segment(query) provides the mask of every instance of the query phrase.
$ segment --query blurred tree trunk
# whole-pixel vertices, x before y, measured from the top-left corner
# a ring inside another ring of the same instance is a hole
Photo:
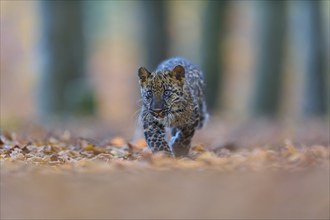
[[[142,1],[142,7],[144,19],[144,27],[143,34],[144,46],[146,50],[146,60],[147,64],[146,66],[149,71],[153,71],[157,66],[160,62],[167,58],[168,38],[167,28],[166,26],[167,22],[166,1]]]
[[[322,3],[321,1],[307,1],[302,3],[307,5],[307,10],[309,10],[309,20],[310,30],[307,34],[309,35],[308,40],[307,45],[304,46],[308,48],[306,62],[304,63],[305,69],[304,76],[305,74],[305,84],[304,97],[305,101],[303,103],[303,114],[306,116],[318,115],[322,115],[326,113],[327,98],[326,83],[327,78],[326,74],[326,43],[324,38],[325,36],[323,32],[324,28],[321,9]]]
[[[225,16],[226,12],[228,8],[228,1],[207,1],[206,9],[204,13],[203,30],[202,35],[203,33],[202,54],[202,68],[204,72],[207,86],[206,93],[206,97],[208,108],[212,113],[217,107],[221,108],[221,99],[218,104],[219,97],[221,97],[221,91],[219,91],[219,88],[222,83],[223,54],[223,46],[224,26],[226,21]]]
[[[264,1],[257,5],[262,13],[260,19],[261,24],[259,35],[260,36],[259,43],[259,50],[257,55],[256,84],[253,101],[253,107],[252,111],[255,116],[273,116],[277,113],[279,106],[281,87],[281,82],[283,70],[283,65],[285,50],[286,19],[287,15],[286,10],[286,1]]]
[[[328,47],[325,37],[327,25],[325,24],[326,20],[322,19],[322,7],[325,2],[313,1],[292,1],[289,5],[289,19],[290,24],[289,33],[290,41],[289,46],[291,47],[293,72],[294,76],[294,81],[290,85],[295,84],[297,92],[295,94],[293,106],[298,117],[304,117],[322,115],[326,113],[327,100],[327,68],[326,59]]]
[[[41,1],[42,36],[43,44],[42,52],[44,60],[42,74],[42,79],[40,83],[40,104],[39,108],[41,115],[44,119],[49,116],[65,116],[75,114],[90,114],[93,110],[93,99],[88,87],[85,76],[85,51],[83,35],[83,1]]]

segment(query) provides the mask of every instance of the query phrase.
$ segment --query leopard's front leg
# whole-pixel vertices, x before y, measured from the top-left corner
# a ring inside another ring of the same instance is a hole
[[[144,135],[149,148],[153,153],[161,151],[165,151],[167,154],[172,155],[172,153],[171,149],[167,143],[166,140],[166,136],[165,127],[161,124],[156,121],[145,121],[144,123],[143,121]]]
[[[170,145],[172,149],[175,156],[178,157],[187,156],[189,152],[192,138],[195,132],[195,127],[193,126],[185,126],[187,127],[177,128],[172,128],[172,135],[173,135],[170,141]]]

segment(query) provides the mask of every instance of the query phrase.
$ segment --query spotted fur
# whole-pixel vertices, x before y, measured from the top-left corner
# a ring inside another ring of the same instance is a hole
[[[191,141],[196,129],[201,128],[205,122],[207,115],[204,93],[204,81],[202,72],[198,67],[192,64],[187,60],[183,58],[172,58],[161,63],[154,72],[149,72],[146,68],[141,67],[138,72],[141,89],[142,102],[142,106],[140,118],[143,124],[145,138],[152,152],[164,151],[174,156],[184,156],[188,154],[190,149]],[[171,139],[167,144],[165,128],[167,127],[171,129]]]

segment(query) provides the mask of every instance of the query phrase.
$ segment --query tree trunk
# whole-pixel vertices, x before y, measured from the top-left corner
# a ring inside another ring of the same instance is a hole
[[[283,70],[283,65],[285,50],[286,16],[287,18],[286,9],[286,2],[282,1],[265,1],[258,4],[262,13],[260,19],[261,25],[259,34],[260,38],[259,51],[257,55],[257,60],[258,62],[256,72],[256,86],[254,94],[253,107],[253,112],[254,116],[275,116],[278,110],[279,106],[281,87],[281,82]]]
[[[321,7],[322,1],[308,1],[304,4],[308,4],[308,8],[310,11],[309,15],[310,32],[308,33],[309,37],[307,44],[309,44],[308,48],[309,48],[307,61],[305,64],[305,85],[304,96],[305,100],[303,103],[303,112],[305,116],[322,115],[326,113],[327,98],[326,97],[326,79],[327,81],[326,72],[326,45],[324,37],[323,28],[323,20],[321,16]]]
[[[223,41],[224,25],[226,21],[225,16],[226,11],[228,5],[228,1],[207,1],[207,6],[205,12],[204,22],[203,27],[203,35],[204,37],[202,45],[202,68],[204,72],[205,76],[205,80],[207,85],[206,94],[206,98],[208,106],[208,110],[211,112],[215,110],[217,107],[221,108],[221,99],[219,104],[217,103],[221,94],[219,90],[222,80],[223,56],[222,58],[223,47],[222,45]]]
[[[44,118],[51,116],[58,116],[60,117],[75,114],[87,114],[92,112],[93,108],[92,96],[88,88],[85,77],[85,53],[83,31],[83,1],[41,1],[42,36],[43,44],[42,50],[43,60],[43,66],[39,92],[40,96],[40,104],[39,108],[41,116]]]
[[[147,65],[146,66],[149,71],[155,70],[158,64],[162,61],[167,58],[168,52],[167,54],[168,44],[168,35],[166,26],[167,22],[166,1],[142,1],[142,11],[144,20],[144,24],[143,29],[144,44],[146,51],[146,61]]]

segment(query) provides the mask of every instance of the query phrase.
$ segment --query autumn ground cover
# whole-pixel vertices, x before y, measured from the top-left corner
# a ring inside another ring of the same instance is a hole
[[[148,149],[143,138],[130,139],[124,135],[101,135],[107,129],[90,126],[91,131],[83,134],[78,132],[83,130],[80,125],[66,129],[47,129],[43,127],[31,127],[19,129],[15,132],[2,130],[0,138],[1,176],[1,218],[30,219],[79,218],[77,219],[146,218],[152,219],[167,218],[222,219],[234,218],[285,219],[329,219],[329,143],[327,122],[311,121],[292,126],[271,122],[246,123],[245,125],[230,125],[214,120],[202,131],[197,134],[189,156],[185,158],[170,158],[160,153],[152,155]]]

